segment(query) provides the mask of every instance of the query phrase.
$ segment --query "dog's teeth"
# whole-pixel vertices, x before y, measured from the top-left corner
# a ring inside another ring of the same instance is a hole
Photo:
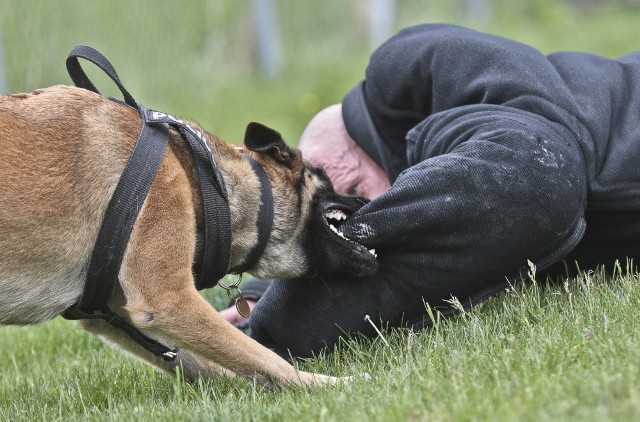
[[[325,215],[328,218],[338,220],[343,220],[347,218],[347,215],[343,212],[342,211],[333,209],[326,212]]]
[[[330,224],[328,224],[331,230],[339,236],[345,239],[347,238],[343,235],[343,233],[338,230],[334,225]]]
[[[377,258],[376,250],[374,249],[369,249],[368,252],[373,255],[373,256]]]

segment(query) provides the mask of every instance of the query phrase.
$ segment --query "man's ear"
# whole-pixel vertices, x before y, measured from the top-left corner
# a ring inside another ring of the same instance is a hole
[[[293,150],[286,145],[279,132],[272,129],[259,123],[252,122],[247,125],[244,140],[245,145],[250,151],[267,153],[278,161],[287,164],[294,156]]]

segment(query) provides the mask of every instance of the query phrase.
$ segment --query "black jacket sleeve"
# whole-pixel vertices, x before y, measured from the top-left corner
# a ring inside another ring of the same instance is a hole
[[[532,47],[500,37],[452,25],[437,24],[416,26],[402,30],[374,52],[367,68],[365,80],[348,93],[343,101],[343,112],[348,132],[363,149],[386,170],[392,181],[408,166],[405,137],[410,130],[430,115],[469,104],[489,104],[502,105],[531,112],[563,125],[573,131],[579,131],[572,113],[578,105],[559,73],[547,57]]]
[[[640,153],[640,52],[631,53],[615,60],[586,53],[560,52],[546,56],[532,47],[497,36],[451,25],[417,25],[401,31],[385,43],[372,55],[364,80],[348,93],[343,101],[343,113],[348,133],[374,160],[384,168],[392,181],[411,164],[406,154],[406,133],[429,116],[466,105],[498,105],[531,113],[564,127],[576,141],[585,164],[590,208],[599,212],[640,210],[640,168],[637,164]]]
[[[342,227],[345,235],[377,250],[382,271],[388,271],[387,255],[392,254],[394,275],[433,302],[454,295],[464,300],[504,284],[505,278],[513,276],[531,260],[542,269],[568,253],[579,241],[585,230],[583,215],[586,202],[585,167],[576,141],[564,127],[528,112],[495,105],[469,105],[434,114],[410,131],[408,138],[410,167],[400,174],[389,191],[354,214]]]

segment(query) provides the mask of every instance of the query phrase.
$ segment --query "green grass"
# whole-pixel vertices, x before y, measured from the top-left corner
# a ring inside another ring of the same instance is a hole
[[[221,379],[193,386],[161,374],[105,345],[61,318],[35,327],[0,327],[0,420],[306,420],[637,420],[640,413],[640,335],[636,329],[640,291],[639,275],[619,271],[612,276],[592,274],[551,286],[531,282],[451,319],[439,321],[434,328],[421,331],[395,330],[382,333],[391,346],[387,347],[381,339],[345,341],[338,353],[301,363],[303,369],[336,375],[371,373],[373,379],[335,388],[265,390],[243,380]],[[277,128],[294,145],[310,116],[322,107],[340,101],[345,92],[362,77],[370,51],[361,21],[355,18],[356,3],[333,0],[318,2],[280,2],[285,67],[281,79],[261,78],[252,67],[248,2],[228,1],[34,1],[0,0],[0,19],[8,84],[14,93],[58,83],[70,83],[63,65],[67,52],[79,42],[96,46],[111,59],[128,89],[146,106],[198,120],[204,127],[230,141],[240,141],[247,121],[256,120]],[[544,52],[577,49],[614,57],[640,47],[637,37],[638,8],[619,6],[576,10],[560,2],[537,0],[526,3],[494,0],[494,18],[481,24],[465,17],[447,1],[402,0],[397,14],[398,27],[425,21],[446,21],[465,24],[532,44]],[[215,289],[204,294],[220,309],[226,302],[222,292]],[[109,87],[108,81],[99,78],[98,87]]]
[[[637,380],[640,375],[640,333],[636,328],[640,291],[640,277],[621,271],[611,277],[592,273],[555,285],[545,286],[529,282],[507,291],[499,297],[449,320],[440,320],[433,329],[420,331],[402,330],[382,331],[389,347],[380,339],[371,340],[355,339],[344,343],[338,353],[303,363],[303,369],[338,375],[369,373],[373,379],[335,388],[266,390],[244,380],[221,379],[193,386],[163,375],[107,347],[61,318],[36,327],[7,327],[0,329],[0,420],[172,420],[291,420],[300,418],[317,420],[634,420],[640,412],[640,401]]]

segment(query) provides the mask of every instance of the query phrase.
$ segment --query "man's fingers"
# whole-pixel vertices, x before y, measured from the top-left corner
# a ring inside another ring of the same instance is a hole
[[[233,324],[243,321],[245,318],[241,315],[240,315],[235,306],[231,306],[218,312],[227,321]],[[246,299],[247,303],[252,311],[255,305],[257,301],[254,300],[250,300]]]

